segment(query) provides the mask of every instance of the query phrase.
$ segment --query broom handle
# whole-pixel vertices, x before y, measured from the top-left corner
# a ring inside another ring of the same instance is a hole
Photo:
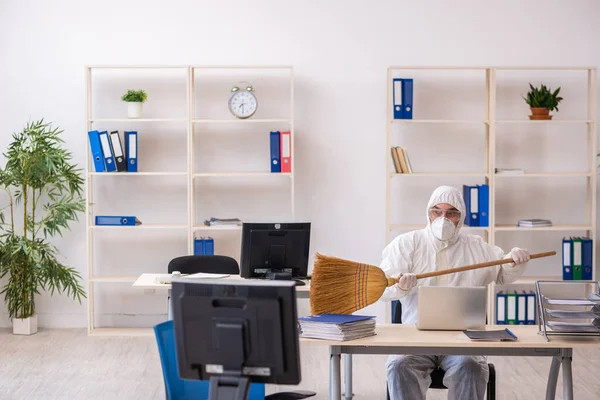
[[[437,271],[420,274],[415,275],[417,279],[420,279],[437,276],[458,272],[475,269],[515,262],[511,259],[507,258],[508,259],[504,259],[487,262],[465,266],[453,268]],[[551,251],[549,252],[531,254],[529,258],[533,259],[551,256],[556,255],[556,251]]]

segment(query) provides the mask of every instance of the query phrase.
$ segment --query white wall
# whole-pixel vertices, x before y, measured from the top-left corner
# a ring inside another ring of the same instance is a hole
[[[296,123],[297,217],[313,222],[312,250],[377,264],[385,241],[385,121],[386,67],[398,65],[598,65],[597,41],[600,31],[600,3],[593,1],[564,2],[559,0],[482,2],[478,1],[301,1],[285,2],[272,0],[236,1],[106,1],[86,2],[73,0],[16,2],[0,0],[0,125],[0,149],[5,149],[12,133],[20,130],[28,119],[46,118],[64,129],[68,147],[75,153],[75,161],[83,165],[86,157],[84,64],[263,64],[294,65],[296,77]],[[62,297],[44,295],[38,304],[41,325],[67,327],[86,325],[86,308]],[[79,269],[86,278],[84,226],[79,224],[57,242],[66,263]],[[444,168],[444,157],[431,157],[439,144],[452,139],[440,135],[410,154],[430,171]],[[420,186],[419,195],[405,197],[398,207],[412,212],[420,223],[429,191],[444,181],[429,181]],[[553,157],[541,152],[541,166]],[[1,324],[8,324],[6,313],[0,312]],[[556,143],[564,142],[560,135],[555,136]],[[369,312],[382,313],[381,306]]]

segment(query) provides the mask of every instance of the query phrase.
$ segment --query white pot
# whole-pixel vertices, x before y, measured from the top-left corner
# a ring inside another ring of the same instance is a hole
[[[37,333],[38,322],[37,319],[37,315],[23,319],[13,318],[13,334],[18,335],[29,335]]]
[[[128,117],[131,118],[140,118],[142,113],[142,102],[128,102]]]

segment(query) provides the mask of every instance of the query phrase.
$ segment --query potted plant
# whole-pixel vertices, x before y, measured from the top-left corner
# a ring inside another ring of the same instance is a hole
[[[51,294],[64,292],[80,302],[85,293],[78,281],[81,277],[77,271],[62,264],[58,259],[58,250],[49,242],[50,238],[68,229],[69,222],[77,219],[78,213],[85,211],[85,200],[81,198],[83,182],[79,169],[70,163],[71,154],[62,147],[61,131],[41,121],[27,123],[23,131],[14,134],[5,154],[6,164],[0,171],[0,186],[5,190],[8,204],[0,210],[0,279],[6,278],[2,291],[15,334],[31,334],[37,332],[37,316],[35,312],[35,296],[42,290],[49,290]]]
[[[142,106],[147,98],[147,93],[143,90],[129,90],[122,96],[122,100],[128,103],[128,118],[140,118],[142,113]]]
[[[564,99],[558,96],[560,90],[560,86],[553,92],[543,84],[539,87],[534,87],[529,82],[530,90],[524,98],[527,104],[530,106],[532,115],[529,116],[530,120],[547,120],[552,119],[552,115],[549,115],[549,112],[554,110],[558,111],[558,104]]]

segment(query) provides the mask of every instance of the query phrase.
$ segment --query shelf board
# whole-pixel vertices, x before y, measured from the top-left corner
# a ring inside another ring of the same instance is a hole
[[[592,120],[527,120],[498,120],[494,122],[501,124],[546,124],[550,123],[553,124],[583,124],[595,122]]]
[[[290,123],[292,119],[282,118],[277,118],[271,119],[267,118],[259,119],[253,119],[248,119],[194,119],[193,122],[196,123],[275,123],[279,122],[284,123]]]
[[[586,230],[590,230],[593,228],[588,225],[557,225],[542,227],[531,228],[527,227],[519,227],[515,225],[495,225],[495,231],[555,231]]]
[[[106,327],[102,327],[100,328],[95,328],[88,334],[91,336],[154,336],[155,334],[152,328],[128,328]]]
[[[128,172],[122,171],[124,172],[92,172],[88,174],[91,176],[186,176],[188,172]]]
[[[193,174],[194,177],[225,177],[258,176],[274,176],[278,177],[283,176],[292,177],[292,173],[278,173],[255,171],[235,171],[231,172],[218,172],[196,173]]]
[[[486,177],[489,175],[484,172],[418,172],[414,173],[392,173],[390,177],[439,177],[460,176]]]
[[[243,228],[242,227],[241,225],[219,225],[213,226],[199,225],[195,225],[192,229],[196,231],[202,230],[213,231],[239,231]]]
[[[495,174],[494,176],[501,179],[510,178],[518,178],[541,177],[588,177],[593,175],[588,172],[546,172],[544,173],[534,173],[512,174]]]
[[[143,230],[156,229],[185,229],[189,228],[187,224],[140,224],[142,225],[130,226],[122,226],[100,225],[91,225],[90,229],[98,230],[102,230],[106,229],[110,230],[115,229],[139,229]]]
[[[397,230],[416,230],[425,228],[427,226],[424,224],[394,224],[390,225],[390,231]],[[473,227],[464,225],[461,229],[464,230],[483,230],[487,231],[490,227],[481,227],[473,226]]]
[[[132,283],[136,281],[138,277],[139,276],[132,276],[102,275],[98,275],[91,277],[89,280],[92,282],[104,282],[108,283],[112,282],[119,283]]]
[[[88,122],[184,122],[189,120],[186,118],[99,118],[95,119],[89,119]]]
[[[514,282],[510,283],[501,285],[500,284],[496,284],[496,286],[500,286],[523,285],[534,285],[537,280],[544,280],[559,281],[563,281],[562,276],[523,276],[519,278]]]
[[[392,119],[392,123],[420,123],[443,124],[451,123],[472,124],[487,124],[490,122],[487,120],[455,120],[447,119],[449,120],[427,119]]]

